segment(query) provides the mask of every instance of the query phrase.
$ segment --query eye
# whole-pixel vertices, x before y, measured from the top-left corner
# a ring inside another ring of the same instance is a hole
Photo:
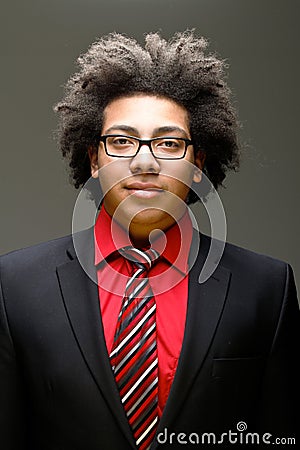
[[[111,138],[111,144],[115,146],[127,146],[134,145],[134,141],[124,136],[118,136]]]
[[[179,142],[175,140],[167,140],[163,142],[163,145],[170,148],[175,147],[177,148],[179,146]]]
[[[176,150],[182,146],[182,142],[178,139],[174,138],[164,138],[166,139],[158,140],[156,144],[156,145],[158,148],[171,150]]]

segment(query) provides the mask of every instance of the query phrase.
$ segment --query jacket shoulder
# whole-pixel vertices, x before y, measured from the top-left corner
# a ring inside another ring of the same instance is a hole
[[[258,271],[278,271],[276,270],[282,271],[282,270],[286,271],[288,265],[287,262],[281,260],[271,256],[253,251],[236,245],[231,243],[226,243],[224,251],[223,260],[224,265],[229,264],[234,267],[239,266],[247,268],[253,267],[252,268]]]
[[[244,274],[251,277],[253,281],[264,278],[267,279],[273,279],[277,277],[286,277],[287,271],[291,271],[291,268],[288,263],[277,258],[256,252],[228,242],[223,243],[218,240],[221,250],[223,249],[220,261],[220,265],[229,270],[233,274],[237,276]],[[205,253],[207,256],[212,240],[209,236],[201,234],[201,242],[205,248]]]
[[[12,268],[15,270],[21,266],[28,268],[28,266],[34,266],[38,267],[39,265],[48,266],[52,263],[58,265],[66,261],[67,255],[66,251],[70,248],[73,249],[72,234],[28,247],[16,250],[3,255],[0,258],[0,262],[2,269],[8,269]]]

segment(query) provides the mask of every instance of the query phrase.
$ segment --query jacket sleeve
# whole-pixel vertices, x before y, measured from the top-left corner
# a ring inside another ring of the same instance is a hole
[[[7,450],[25,450],[24,438],[24,417],[22,413],[22,401],[20,375],[17,364],[13,342],[10,333],[6,314],[3,293],[0,277],[0,448]]]
[[[283,294],[281,310],[278,320],[271,349],[268,359],[262,393],[262,405],[260,419],[260,427],[262,433],[272,433],[272,442],[277,438],[288,437],[295,438],[300,429],[299,410],[300,412],[299,397],[300,375],[299,366],[300,322],[300,315],[295,283],[291,267],[287,265],[285,288]]]

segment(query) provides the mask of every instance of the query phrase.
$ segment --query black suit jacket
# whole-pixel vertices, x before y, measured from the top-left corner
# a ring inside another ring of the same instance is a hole
[[[134,449],[135,445],[119,397],[107,353],[100,313],[97,286],[85,273],[76,257],[71,236],[5,255],[1,258],[0,325],[0,450],[71,450]],[[182,349],[173,385],[152,448],[195,448],[194,442],[206,442],[215,438],[202,433],[214,433],[216,441],[228,442],[228,437],[220,434],[238,431],[237,424],[244,421],[248,432],[259,433],[260,444],[263,433],[271,433],[270,443],[276,438],[295,436],[299,422],[297,396],[299,381],[298,357],[299,341],[299,311],[291,268],[285,263],[227,244],[220,264],[212,276],[203,284],[199,284],[199,275],[210,245],[209,238],[201,234],[200,252],[189,276],[187,319]],[[91,270],[93,270],[93,241],[91,231],[85,231],[81,234]]]

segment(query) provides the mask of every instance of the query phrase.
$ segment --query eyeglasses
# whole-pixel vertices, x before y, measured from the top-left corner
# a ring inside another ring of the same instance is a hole
[[[137,155],[142,145],[147,145],[149,148],[153,156],[157,159],[162,159],[171,160],[184,158],[186,154],[188,146],[193,145],[192,141],[188,139],[175,137],[158,137],[146,140],[131,136],[111,134],[106,135],[102,135],[99,140],[104,143],[106,154],[109,156],[121,158],[132,158]]]

